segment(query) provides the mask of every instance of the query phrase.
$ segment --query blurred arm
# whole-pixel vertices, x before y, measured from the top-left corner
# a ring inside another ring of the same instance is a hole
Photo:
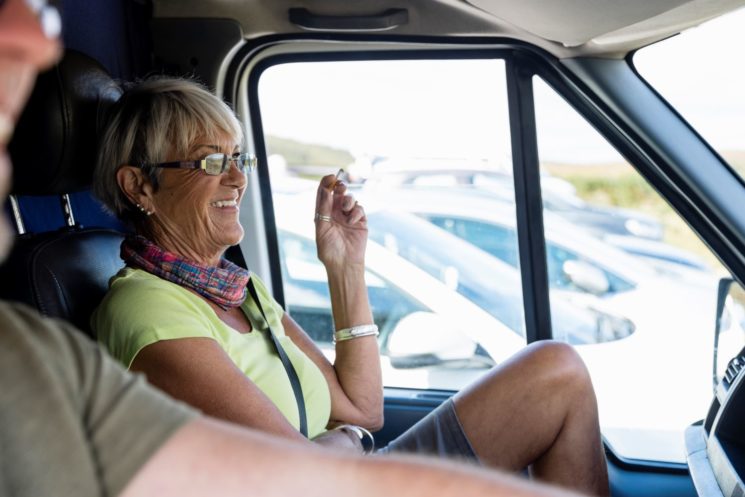
[[[328,497],[353,495],[359,497],[387,496],[422,497],[458,496],[563,497],[579,496],[565,491],[533,483],[496,472],[419,458],[390,456],[365,458],[338,453],[317,447],[303,446],[211,419],[199,419],[178,430],[138,472],[122,493],[122,497],[173,495],[184,497],[209,495],[232,496],[282,496],[293,495]]]

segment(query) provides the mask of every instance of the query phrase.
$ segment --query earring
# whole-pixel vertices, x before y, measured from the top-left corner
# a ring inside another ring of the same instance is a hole
[[[151,216],[154,212],[146,209],[141,204],[137,203],[135,204],[139,211],[143,213],[147,216]]]

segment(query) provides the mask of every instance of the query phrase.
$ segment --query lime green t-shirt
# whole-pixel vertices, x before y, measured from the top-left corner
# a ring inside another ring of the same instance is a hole
[[[240,306],[255,331],[243,335],[222,322],[206,301],[185,288],[139,269],[124,268],[110,282],[109,292],[91,317],[91,325],[101,343],[105,345],[113,356],[129,367],[141,349],[160,340],[186,338],[210,338],[216,340],[234,362],[273,402],[293,426],[299,427],[297,404],[284,366],[274,350],[267,332],[267,326],[251,296]],[[309,437],[313,438],[325,430],[330,416],[330,395],[327,383],[320,370],[285,334],[281,321],[284,311],[272,297],[260,279],[251,275],[268,321],[296,370],[301,383],[307,413]]]

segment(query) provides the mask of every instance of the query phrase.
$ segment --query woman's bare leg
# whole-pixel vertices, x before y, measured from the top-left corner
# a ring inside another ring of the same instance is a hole
[[[555,342],[537,342],[527,347],[505,362],[497,366],[480,380],[454,397],[456,411],[465,432],[474,449],[485,464],[518,471],[528,467],[533,477],[595,495],[609,495],[606,464],[599,429],[596,398],[586,367],[574,349],[568,345]]]

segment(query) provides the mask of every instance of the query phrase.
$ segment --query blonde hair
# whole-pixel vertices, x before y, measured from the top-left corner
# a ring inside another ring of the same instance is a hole
[[[126,88],[121,98],[111,109],[99,146],[93,186],[94,193],[112,212],[125,221],[135,220],[141,214],[132,204],[119,187],[116,177],[117,171],[124,165],[136,166],[164,162],[169,152],[185,158],[197,139],[222,140],[226,135],[234,138],[236,143],[242,143],[243,131],[240,123],[231,109],[221,100],[197,82],[181,78],[158,77],[144,80]],[[153,185],[157,189],[160,169],[145,169]]]

